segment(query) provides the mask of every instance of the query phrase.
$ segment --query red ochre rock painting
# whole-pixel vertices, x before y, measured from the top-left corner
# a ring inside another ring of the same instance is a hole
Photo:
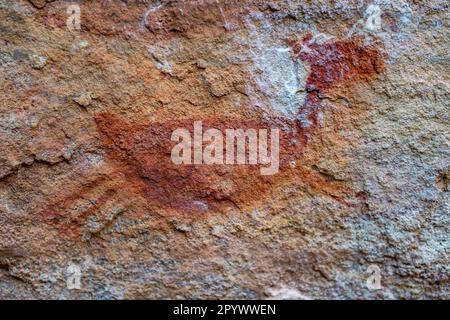
[[[145,201],[149,209],[162,210],[167,215],[189,216],[194,219],[227,212],[233,209],[242,210],[254,207],[270,199],[275,188],[289,184],[295,184],[332,198],[346,205],[355,205],[349,198],[359,198],[344,182],[327,179],[313,170],[300,165],[292,165],[301,160],[308,148],[308,142],[320,133],[318,119],[322,98],[333,94],[334,90],[350,89],[357,83],[370,81],[382,72],[384,66],[381,52],[375,46],[364,46],[361,38],[328,41],[320,44],[313,41],[313,36],[309,34],[300,41],[288,41],[293,53],[293,57],[309,64],[310,70],[306,86],[307,96],[303,104],[299,103],[298,120],[290,120],[280,117],[252,119],[248,120],[211,117],[204,119],[171,120],[152,122],[132,123],[121,116],[106,112],[97,114],[95,118],[98,133],[106,154],[106,161],[113,169],[109,175],[96,179],[74,194],[67,195],[41,212],[43,216],[54,223],[63,235],[80,237],[82,227],[90,216],[98,214],[102,207],[126,190],[128,197],[134,196]],[[264,176],[260,174],[260,165],[175,165],[171,159],[171,150],[177,142],[171,141],[171,133],[178,128],[186,128],[192,132],[194,121],[202,121],[204,129],[215,128],[222,132],[226,129],[280,129],[280,161],[278,174]],[[65,212],[80,199],[107,182],[91,207],[66,217]]]

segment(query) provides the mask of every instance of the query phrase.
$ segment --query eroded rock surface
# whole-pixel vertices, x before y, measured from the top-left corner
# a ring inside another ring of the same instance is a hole
[[[371,1],[230,0],[90,1],[0,0],[0,87],[0,298],[125,299],[148,298],[244,298],[345,299],[364,298],[387,299],[450,298],[449,180],[450,173],[448,1],[375,0]],[[222,132],[229,128],[280,129],[280,166],[278,174],[262,176],[258,165],[175,165],[171,160],[171,133],[180,127],[192,130],[195,120]],[[78,2],[80,30],[73,19]]]

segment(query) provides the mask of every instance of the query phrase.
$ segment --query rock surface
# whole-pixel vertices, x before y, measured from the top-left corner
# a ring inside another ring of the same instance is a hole
[[[450,299],[450,195],[450,148],[448,2],[443,0],[302,1],[298,0],[205,0],[79,1],[80,28],[76,27],[74,3],[44,0],[0,0],[0,148],[0,298],[100,299],[185,298],[288,299]],[[280,128],[280,173],[264,177],[252,166],[175,166],[170,160],[171,132],[180,127],[191,128],[196,120],[211,128]]]

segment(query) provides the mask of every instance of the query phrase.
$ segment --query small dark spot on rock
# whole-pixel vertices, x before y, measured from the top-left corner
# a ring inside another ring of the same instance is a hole
[[[443,191],[446,192],[448,192],[450,188],[449,186],[450,184],[450,171],[443,171],[445,172],[440,172],[437,178],[437,182],[436,183],[438,188]]]
[[[24,51],[20,50],[14,50],[13,55],[13,59],[17,61],[22,61],[26,59],[27,55]]]
[[[9,265],[7,264],[0,263],[0,270],[10,271],[9,270]]]

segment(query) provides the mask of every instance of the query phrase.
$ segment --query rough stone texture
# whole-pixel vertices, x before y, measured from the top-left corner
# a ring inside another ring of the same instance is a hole
[[[0,0],[0,147],[0,298],[124,299],[151,298],[192,298],[397,299],[450,298],[449,263],[449,203],[450,159],[448,1],[435,0],[311,1],[289,0],[270,1],[242,0],[81,1],[81,31],[71,31],[66,27],[68,1]],[[264,177],[254,168],[246,166],[176,167],[170,161],[170,132],[179,127],[189,127],[200,119],[207,127],[225,128],[282,127],[280,173]],[[382,289],[370,290],[366,285],[369,265],[380,267]],[[81,288],[72,291],[67,284],[74,267],[81,270]]]

